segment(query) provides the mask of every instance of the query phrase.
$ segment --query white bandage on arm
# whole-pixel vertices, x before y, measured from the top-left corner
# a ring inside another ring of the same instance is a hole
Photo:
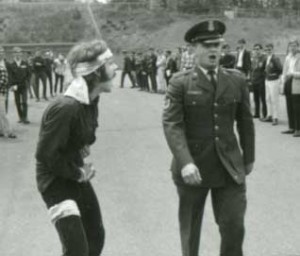
[[[61,203],[55,205],[50,208],[49,208],[48,212],[50,216],[52,223],[55,224],[59,219],[64,218],[70,216],[80,216],[80,212],[78,207],[75,201],[73,200],[67,200],[60,202]]]

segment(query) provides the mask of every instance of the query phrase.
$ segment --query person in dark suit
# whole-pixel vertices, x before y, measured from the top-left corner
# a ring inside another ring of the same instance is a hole
[[[254,160],[255,143],[254,138],[254,127],[251,113],[247,83],[238,71],[229,71],[218,67],[224,33],[226,29],[225,24],[217,20],[207,20],[195,25],[186,32],[184,40],[194,44],[197,64],[193,69],[175,74],[169,84],[165,100],[165,105],[163,113],[163,126],[166,139],[173,155],[171,169],[179,197],[179,218],[182,252],[183,256],[198,256],[201,226],[205,203],[209,191],[211,192],[214,214],[221,236],[221,243],[220,256],[243,256],[242,246],[244,238],[244,218],[246,210],[246,176],[252,171]],[[239,139],[235,136],[234,129],[236,122]]]
[[[255,110],[254,118],[260,118],[261,111],[260,111],[262,108],[262,116],[264,119],[267,115],[267,109],[265,93],[265,62],[266,58],[262,52],[263,48],[261,44],[255,44],[253,48],[254,52],[253,58],[252,61],[251,82],[253,89],[254,98]]]
[[[222,48],[223,53],[220,59],[219,64],[221,67],[229,69],[233,69],[235,65],[236,60],[235,56],[230,53],[230,48],[229,44],[224,44]]]
[[[35,89],[36,101],[40,101],[39,92],[39,85],[40,80],[41,80],[43,88],[43,97],[46,101],[48,100],[47,95],[47,81],[46,66],[45,61],[41,54],[41,50],[37,50],[35,54],[35,56],[32,61],[35,80]]]
[[[246,49],[246,43],[245,39],[240,39],[238,42],[238,51],[235,66],[235,68],[241,71],[245,74],[247,78],[249,78],[251,70],[251,56],[250,52]]]
[[[167,86],[169,82],[173,75],[173,74],[177,72],[177,67],[175,59],[172,56],[172,52],[169,50],[167,50],[166,53],[166,62],[165,77],[167,84]]]
[[[156,78],[157,72],[156,61],[157,63],[157,57],[155,53],[155,49],[153,48],[149,48],[147,59],[147,73],[151,83],[151,88],[152,92],[157,92],[157,82]]]
[[[28,124],[30,123],[27,116],[28,112],[28,84],[30,81],[31,72],[29,64],[24,60],[22,60],[22,49],[18,47],[14,47],[13,50],[14,55],[14,59],[10,66],[10,86],[14,92],[15,102],[19,118],[19,123]]]
[[[123,51],[124,57],[124,61],[122,73],[121,78],[121,83],[120,88],[124,88],[124,84],[125,76],[128,75],[132,85],[132,88],[136,87],[135,86],[134,78],[132,74],[133,68],[133,64],[132,60],[129,55],[127,51]]]
[[[51,97],[54,97],[53,88],[53,73],[54,63],[53,56],[53,52],[49,51],[48,50],[45,54],[44,58],[45,68],[45,72],[47,77],[48,83],[49,81],[50,93]]]

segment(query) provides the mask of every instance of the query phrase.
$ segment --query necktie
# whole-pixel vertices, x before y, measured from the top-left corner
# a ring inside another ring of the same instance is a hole
[[[206,73],[209,75],[211,84],[212,84],[215,90],[216,90],[217,86],[217,82],[215,78],[216,72],[214,70],[210,70]]]

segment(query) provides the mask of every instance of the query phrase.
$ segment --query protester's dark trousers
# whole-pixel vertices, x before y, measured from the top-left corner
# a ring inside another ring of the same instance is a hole
[[[59,178],[55,181],[54,181],[42,195],[43,198],[48,208],[65,200],[74,200],[76,203],[80,211],[80,217],[72,215],[58,220],[55,225],[61,241],[63,250],[63,256],[98,256],[100,255],[104,245],[105,234],[102,219],[99,203],[95,193],[90,183],[80,183],[73,181]]]

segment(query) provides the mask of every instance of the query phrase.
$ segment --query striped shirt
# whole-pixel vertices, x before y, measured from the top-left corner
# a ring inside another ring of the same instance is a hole
[[[180,70],[182,71],[190,69],[194,67],[195,63],[195,54],[193,53],[189,54],[187,51],[183,53],[181,59],[181,65]]]

